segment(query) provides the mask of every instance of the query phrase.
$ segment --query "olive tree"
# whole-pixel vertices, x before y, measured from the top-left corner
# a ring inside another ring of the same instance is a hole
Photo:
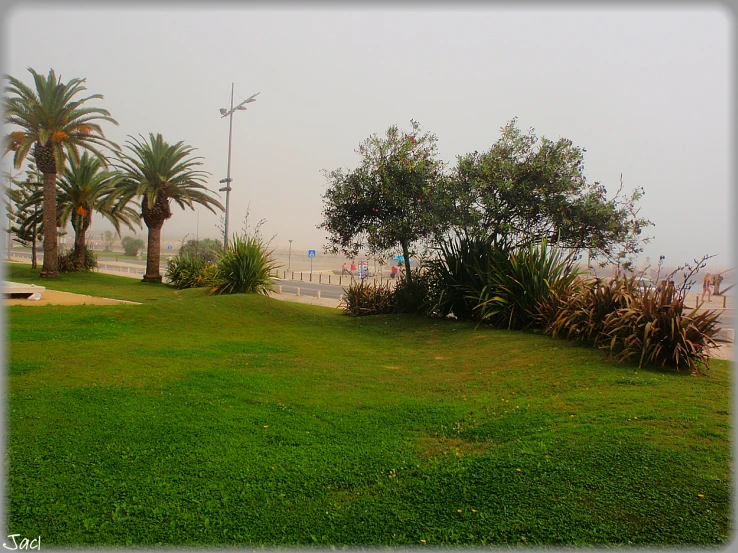
[[[517,127],[517,120],[513,119],[503,128],[500,139],[486,152],[475,152],[459,156],[447,186],[446,196],[452,203],[452,208],[446,211],[451,227],[461,234],[481,235],[495,243],[509,247],[547,240],[549,244],[576,250],[585,250],[607,262],[639,253],[648,238],[641,235],[651,222],[639,216],[638,200],[645,194],[643,188],[636,188],[629,195],[623,193],[622,176],[619,190],[609,199],[606,188],[598,182],[588,183],[584,173],[583,148],[574,145],[571,140],[560,138],[556,141],[537,137],[531,128],[526,134]]]
[[[328,232],[327,252],[355,256],[364,248],[374,255],[381,256],[399,250],[404,257],[406,277],[411,285],[410,257],[416,253],[415,248],[419,241],[429,238],[442,227],[435,204],[443,178],[443,163],[437,159],[437,139],[434,134],[421,131],[419,123],[411,120],[411,130],[404,132],[394,125],[389,127],[384,136],[372,135],[363,142],[356,151],[361,157],[357,168],[349,170],[339,169],[325,173],[329,185],[323,197],[323,223],[317,227]]]

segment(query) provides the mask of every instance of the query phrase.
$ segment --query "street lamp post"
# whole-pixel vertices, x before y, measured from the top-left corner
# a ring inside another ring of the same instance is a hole
[[[8,251],[8,260],[12,259],[11,258],[12,244],[12,233],[11,235],[12,229],[12,205],[9,198],[8,209],[8,245],[7,243]],[[12,185],[13,183],[11,179],[8,180],[9,185],[9,189],[12,194]]]
[[[291,270],[291,247],[293,240],[291,239],[287,241],[289,241],[289,246],[288,265],[288,270]]]
[[[228,150],[227,173],[226,178],[219,181],[221,184],[225,183],[224,187],[219,189],[220,192],[226,191],[225,221],[224,224],[224,249],[228,246],[229,207],[229,196],[231,189],[231,161],[232,139],[232,122],[233,113],[238,110],[246,110],[245,104],[254,102],[256,97],[259,93],[254,94],[234,108],[233,104],[234,98],[234,83],[232,83],[232,89],[230,107],[229,111],[220,107],[221,118],[229,117],[229,135]]]

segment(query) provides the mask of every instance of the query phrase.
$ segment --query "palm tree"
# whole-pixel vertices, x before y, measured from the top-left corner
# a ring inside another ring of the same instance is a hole
[[[86,233],[92,221],[92,214],[96,211],[112,223],[119,236],[121,222],[136,232],[133,223],[138,222],[140,228],[140,217],[135,209],[131,208],[121,197],[125,191],[121,188],[122,175],[102,169],[102,161],[84,152],[77,163],[70,160],[63,173],[57,181],[57,192],[56,196],[58,225],[62,227],[71,221],[75,234],[75,254],[80,266],[84,266],[86,238]],[[29,197],[21,209],[29,209],[43,199],[43,190],[39,190]],[[40,213],[35,216],[31,215],[28,223],[42,224],[42,218]]]
[[[77,163],[71,160],[57,184],[57,216],[61,227],[70,221],[75,232],[75,254],[80,266],[84,266],[86,238],[86,233],[92,221],[93,212],[97,212],[111,222],[120,237],[120,224],[122,223],[135,232],[134,222],[138,222],[140,228],[140,217],[136,210],[128,205],[127,197],[124,202],[125,190],[121,187],[122,175],[118,173],[104,170],[100,159],[91,156],[84,152]]]
[[[45,77],[28,68],[34,79],[35,90],[10,75],[5,76],[9,83],[5,90],[9,94],[4,101],[5,124],[16,125],[23,130],[12,132],[5,137],[5,152],[14,151],[14,167],[19,168],[33,146],[38,168],[43,175],[44,188],[43,207],[44,233],[44,258],[41,276],[48,278],[58,278],[56,183],[57,174],[63,170],[67,155],[71,160],[79,161],[79,148],[88,150],[105,165],[105,157],[97,147],[101,146],[118,148],[114,143],[106,139],[98,122],[105,121],[118,125],[106,109],[83,106],[88,100],[104,98],[99,93],[74,100],[79,92],[86,91],[85,79],[73,78],[67,83],[62,82],[51,68]]]
[[[201,164],[200,157],[191,156],[194,148],[185,144],[181,141],[172,145],[168,144],[161,135],[150,133],[148,143],[141,135],[141,141],[131,136],[126,145],[131,154],[121,152],[117,167],[123,173],[129,199],[135,196],[141,197],[141,214],[148,229],[147,266],[143,281],[148,282],[162,282],[159,266],[161,242],[161,230],[164,222],[172,216],[170,202],[174,200],[183,210],[186,206],[193,210],[195,203],[202,205],[215,214],[214,206],[223,211],[221,203],[210,195],[210,191],[205,186],[207,172],[196,169]]]

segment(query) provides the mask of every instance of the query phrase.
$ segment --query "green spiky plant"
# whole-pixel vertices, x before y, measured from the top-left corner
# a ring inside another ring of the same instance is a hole
[[[65,273],[81,271],[89,271],[96,270],[98,266],[97,256],[93,250],[86,244],[84,246],[82,259],[80,259],[79,253],[76,248],[58,256],[58,267],[60,271]]]
[[[458,235],[439,244],[439,256],[428,263],[428,277],[431,285],[429,290],[431,294],[429,312],[441,316],[446,316],[452,313],[458,318],[464,320],[472,320],[475,315],[476,298],[489,283],[488,279],[493,255],[497,248],[490,241],[478,236],[466,236]]]
[[[537,326],[540,320],[540,306],[555,295],[560,294],[570,288],[580,273],[578,269],[573,265],[574,255],[557,248],[551,248],[544,239],[543,242],[516,249],[509,253],[501,249],[493,250],[490,266],[482,277],[488,282],[477,295],[468,298],[476,302],[474,310],[479,321],[510,329],[521,329]]]
[[[211,285],[212,282],[203,281],[201,276],[207,265],[215,265],[201,257],[181,253],[167,261],[167,268],[165,276],[169,284],[179,289],[197,287]]]
[[[227,248],[219,256],[214,277],[212,293],[217,294],[250,293],[259,293],[265,295],[273,289],[274,277],[270,274],[277,268],[278,263],[270,257],[271,253],[263,242],[256,236],[246,236],[234,235]]]

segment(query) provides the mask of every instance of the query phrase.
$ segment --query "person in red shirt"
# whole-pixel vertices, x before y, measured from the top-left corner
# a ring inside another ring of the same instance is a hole
[[[395,279],[398,272],[397,266],[393,265],[391,268],[391,278],[394,279]]]
[[[353,276],[356,271],[357,268],[355,262],[352,262],[350,266],[350,274]]]

